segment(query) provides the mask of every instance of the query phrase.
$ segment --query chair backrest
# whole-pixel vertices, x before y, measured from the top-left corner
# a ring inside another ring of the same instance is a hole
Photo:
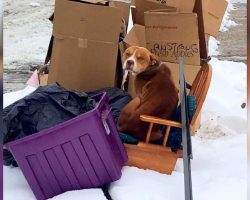
[[[192,118],[190,125],[193,125],[196,121],[196,120],[199,115],[201,111],[201,109],[206,98],[207,93],[209,88],[212,76],[212,66],[208,64],[204,64],[201,68],[196,77],[194,81],[190,90],[189,95],[193,95],[195,97],[197,105],[196,110]]]

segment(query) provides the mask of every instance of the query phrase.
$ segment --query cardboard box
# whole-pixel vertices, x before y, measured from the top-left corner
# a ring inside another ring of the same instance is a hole
[[[167,6],[174,7],[178,10],[177,11],[181,12],[185,12],[189,13],[193,11],[194,6],[195,2],[195,0],[184,0],[186,1],[182,0],[148,0],[148,1],[163,5]]]
[[[135,3],[135,7],[132,11],[133,22],[136,24],[144,25],[144,12],[152,10],[167,9],[173,9],[174,11],[183,12],[192,13],[195,4],[195,0],[166,0],[136,0]]]
[[[119,9],[113,7],[90,4],[65,0],[56,0],[53,32],[54,40],[51,63],[48,80],[48,83],[57,82],[67,89],[75,89],[85,91],[89,91],[108,86],[114,86],[118,48],[118,40],[121,28],[121,13]]]
[[[145,25],[146,43],[146,47],[153,53],[159,57],[161,61],[171,62],[178,63],[178,58],[183,56],[185,64],[194,65],[200,65],[199,37],[198,26],[198,21],[196,13],[185,13],[158,11],[149,11],[145,13]]]
[[[217,37],[219,32],[220,27],[225,13],[228,5],[228,2],[225,0],[196,0],[194,11],[195,12],[199,15],[197,16],[202,16],[203,23],[204,27],[204,33],[212,36]]]
[[[145,27],[141,25],[135,24],[134,25],[127,35],[126,36],[123,41],[124,42],[129,46],[135,46],[146,47],[145,29]]]
[[[204,7],[203,13],[204,23],[205,33],[215,37],[217,37],[219,32],[222,21],[228,5],[228,2],[225,0],[203,0],[203,9]]]
[[[125,1],[126,2],[122,1],[118,1],[112,0],[114,1],[110,1],[110,6],[114,7],[118,7],[116,8],[120,9],[122,16],[122,18],[125,20],[126,26],[127,29],[129,19],[130,7],[131,4]]]

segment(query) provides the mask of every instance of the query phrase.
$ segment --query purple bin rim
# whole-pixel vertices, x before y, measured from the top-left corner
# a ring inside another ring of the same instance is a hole
[[[105,92],[104,92],[91,97],[94,98],[99,99],[99,100],[94,109],[91,110],[73,118],[64,122],[58,124],[52,127],[45,129],[33,134],[20,139],[18,139],[7,143],[2,147],[9,149],[13,146],[17,145],[24,142],[36,139],[40,137],[43,137],[58,129],[58,128],[62,128],[67,126],[73,123],[75,123],[79,121],[89,117],[90,115],[91,117],[94,112],[97,114],[101,114],[100,113],[98,110],[99,107],[105,99],[108,99],[107,93]]]

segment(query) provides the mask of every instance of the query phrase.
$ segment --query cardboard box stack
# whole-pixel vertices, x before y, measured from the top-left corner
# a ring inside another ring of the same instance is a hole
[[[49,68],[49,75],[41,77],[41,81],[44,85],[44,79],[48,78],[47,83],[57,82],[67,89],[75,90],[88,91],[96,90],[103,87],[114,86],[115,82],[118,53],[119,36],[122,30],[123,20],[127,25],[130,4],[122,2],[109,2],[109,5],[103,4],[99,1],[95,4],[82,1],[56,0],[53,24],[53,34],[54,38],[50,65]]]

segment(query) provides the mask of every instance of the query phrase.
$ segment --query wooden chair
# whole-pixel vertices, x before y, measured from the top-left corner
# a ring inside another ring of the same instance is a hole
[[[149,128],[147,133],[145,142],[140,142],[138,145],[124,144],[128,154],[128,161],[127,165],[131,166],[135,166],[139,168],[145,169],[149,169],[157,171],[161,173],[167,174],[171,174],[175,167],[178,158],[182,157],[182,151],[176,153],[172,152],[170,148],[166,147],[167,142],[169,135],[171,127],[183,128],[181,123],[152,116],[141,115],[140,118],[143,121],[149,123]],[[194,125],[196,121],[199,116],[209,88],[211,80],[212,74],[212,67],[208,64],[204,64],[201,68],[196,77],[193,83],[189,92],[189,95],[193,95],[195,97],[197,105],[196,110],[194,114],[190,123],[190,126]],[[167,126],[165,134],[163,139],[162,146],[148,143],[150,142],[151,132],[154,124],[158,124]]]

